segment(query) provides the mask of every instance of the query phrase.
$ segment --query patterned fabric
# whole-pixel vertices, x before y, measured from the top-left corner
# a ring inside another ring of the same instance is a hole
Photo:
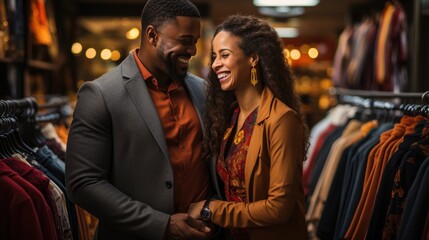
[[[408,192],[412,185],[419,169],[424,160],[429,156],[429,122],[426,122],[422,131],[421,140],[413,144],[412,145],[405,159],[404,158],[395,175],[394,184],[391,195],[391,199],[383,232],[383,239],[395,239],[401,223],[401,217],[404,210],[406,198],[407,198]]]
[[[237,127],[237,122],[240,109],[236,108],[233,114],[230,127],[226,131],[221,145],[220,154],[217,163],[217,170],[225,186],[225,193],[227,201],[242,202],[247,202],[247,197],[245,185],[245,168],[246,158],[251,138],[258,112],[258,108],[252,111],[246,119],[240,131],[238,131],[234,137],[230,134],[235,131]],[[232,238],[236,240],[246,240],[251,238],[247,229],[239,228],[241,229],[231,229]]]

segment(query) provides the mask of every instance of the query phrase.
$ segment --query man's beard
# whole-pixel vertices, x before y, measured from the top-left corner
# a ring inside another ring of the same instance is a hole
[[[168,59],[164,54],[163,56],[163,49],[164,48],[160,47],[157,52],[157,54],[161,61],[162,62],[165,64],[168,73],[172,79],[172,80],[176,80],[183,81],[186,75],[186,72],[185,74],[181,74],[177,72],[177,66],[175,61],[172,61]]]

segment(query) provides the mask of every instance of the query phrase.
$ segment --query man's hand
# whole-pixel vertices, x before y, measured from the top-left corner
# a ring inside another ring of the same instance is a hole
[[[167,227],[166,234],[166,240],[172,240],[181,239],[192,240],[207,239],[211,234],[211,230],[204,221],[197,219],[192,218],[191,216],[185,213],[179,213],[170,216],[170,220]]]

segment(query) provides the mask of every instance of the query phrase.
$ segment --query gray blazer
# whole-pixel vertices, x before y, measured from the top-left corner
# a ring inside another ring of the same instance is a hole
[[[99,239],[148,239],[153,240],[162,239],[169,217],[173,213],[174,205],[174,183],[173,174],[166,142],[160,120],[145,83],[131,53],[119,66],[95,80],[87,82],[81,87],[78,93],[78,99],[68,139],[66,161],[66,184],[69,197],[72,201],[98,218],[99,222],[97,233]],[[198,77],[188,74],[185,79],[184,84],[202,122],[204,98],[204,81]]]

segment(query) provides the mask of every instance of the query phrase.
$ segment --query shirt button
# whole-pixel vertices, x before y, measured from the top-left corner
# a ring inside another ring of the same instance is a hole
[[[171,181],[167,181],[166,180],[165,185],[167,188],[167,189],[171,189],[172,187],[172,182]]]

